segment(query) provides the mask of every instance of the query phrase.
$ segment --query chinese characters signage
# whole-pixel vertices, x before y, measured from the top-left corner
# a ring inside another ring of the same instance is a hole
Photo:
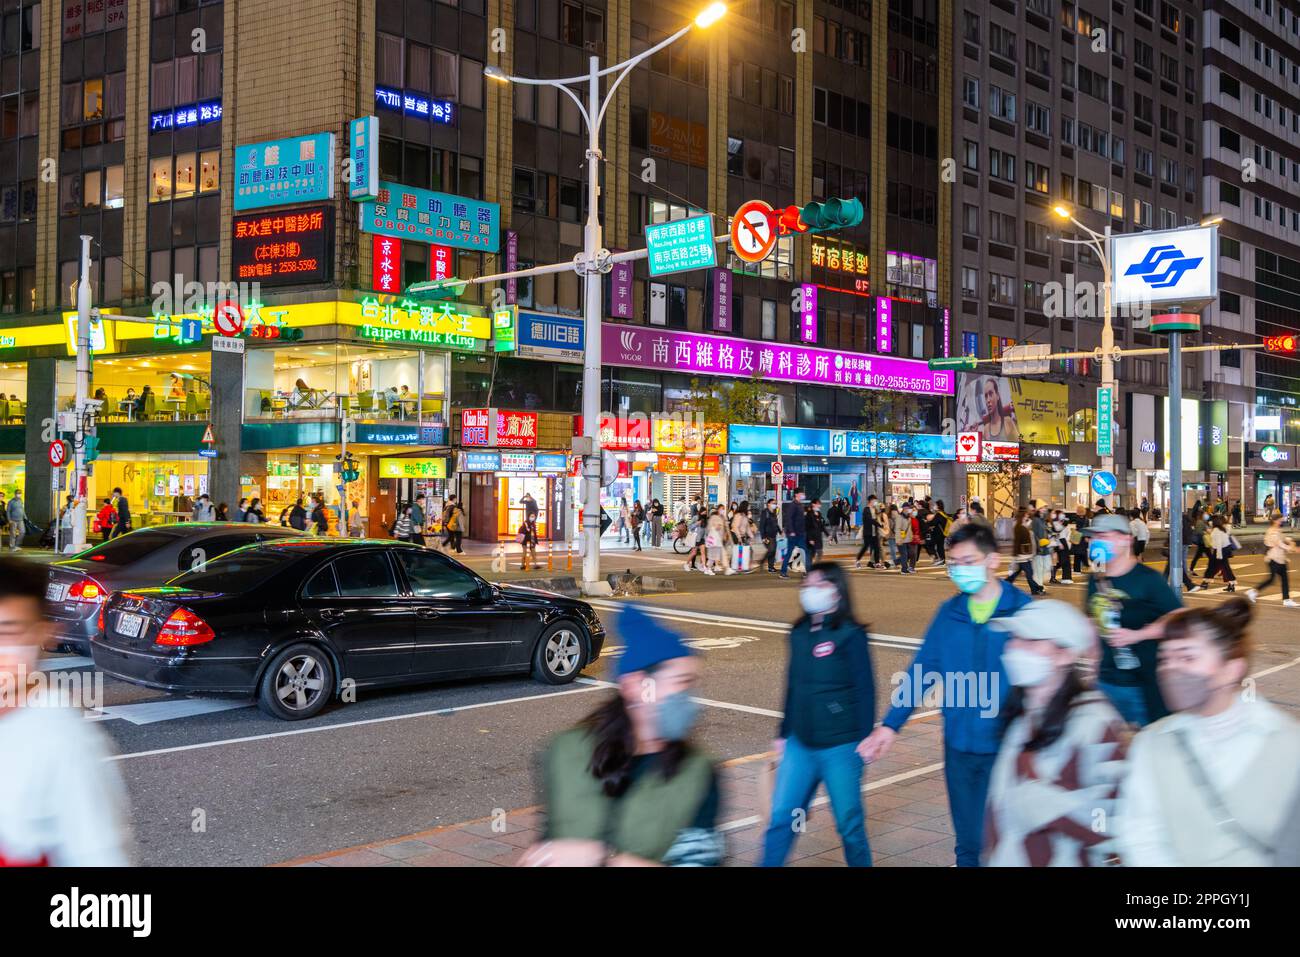
[[[887,297],[876,297],[876,351],[882,353],[892,353],[892,300]]]
[[[618,319],[630,319],[634,316],[633,295],[634,264],[630,262],[613,263],[610,275],[609,316]]]
[[[519,356],[553,359],[570,362],[582,362],[585,339],[585,321],[578,318],[536,313],[522,313],[518,314],[518,352]]]
[[[700,334],[607,323],[602,327],[602,350],[606,363],[689,373],[747,377],[757,374],[773,380],[849,386],[928,395],[953,395],[955,374],[946,370],[930,370],[924,361],[854,353],[789,344],[752,342]]]
[[[401,267],[402,257],[400,240],[378,235],[372,237],[373,246],[372,265],[372,288],[382,293],[395,294],[401,292]]]
[[[441,280],[454,277],[454,253],[450,247],[435,244],[430,246],[430,280]]]
[[[321,206],[270,214],[233,217],[232,223],[232,270],[237,281],[256,281],[264,285],[298,284],[328,281],[332,277],[333,207]]]
[[[415,93],[376,86],[376,105],[386,109],[402,112],[410,116],[445,124],[452,124],[455,118],[454,105],[451,101],[434,99]]]
[[[719,268],[712,271],[713,299],[712,328],[717,331],[728,332],[732,330],[732,275],[729,269]]]
[[[862,295],[870,293],[868,254],[849,243],[818,236],[812,239],[810,248],[813,276],[818,285]]]
[[[379,459],[379,478],[435,478],[442,479],[447,477],[446,458],[417,458],[385,457]]]
[[[458,248],[488,252],[498,252],[500,215],[499,205],[438,192],[381,181],[376,201],[362,203],[360,216],[361,228],[363,232],[418,240]]]
[[[373,200],[378,193],[378,117],[367,116],[352,120],[349,125],[348,150],[352,165],[349,187],[349,199],[358,202]]]
[[[334,197],[334,133],[320,133],[235,147],[234,210],[240,211],[269,206],[328,200]]]
[[[818,336],[818,313],[817,286],[806,283],[801,285],[800,308],[800,337],[802,342],[809,343],[816,343]]]
[[[360,337],[377,341],[431,345],[465,351],[478,351],[491,336],[489,317],[464,312],[465,307],[454,303],[423,304],[404,299],[394,303],[381,303],[373,298],[365,298],[360,305]],[[347,318],[340,317],[339,322],[350,324]]]
[[[202,103],[156,112],[150,114],[150,132],[158,132],[201,125],[222,120],[222,105],[220,100],[213,100]]]
[[[461,445],[468,446],[510,448],[534,448],[537,444],[537,432],[538,414],[534,412],[510,411],[490,409],[467,409],[462,412]],[[495,417],[495,432],[494,441],[489,441],[492,421]]]
[[[716,253],[713,230],[713,218],[710,214],[645,226],[650,276],[656,276],[674,272],[699,268],[713,268],[716,264]]]

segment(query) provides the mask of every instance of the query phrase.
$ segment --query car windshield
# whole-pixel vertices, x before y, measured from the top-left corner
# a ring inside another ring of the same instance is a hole
[[[77,560],[88,560],[108,565],[121,566],[129,564],[144,558],[161,548],[175,544],[178,536],[169,532],[153,530],[138,530],[107,541],[75,556]]]
[[[203,567],[182,574],[170,580],[167,584],[195,590],[228,593],[243,593],[268,580],[302,557],[303,553],[290,552],[280,549],[255,546],[238,550],[207,562]]]

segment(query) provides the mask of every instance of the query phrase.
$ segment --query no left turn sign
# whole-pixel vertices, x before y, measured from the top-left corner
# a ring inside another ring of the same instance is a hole
[[[244,325],[244,315],[238,303],[229,300],[219,304],[214,310],[213,323],[218,333],[224,336],[238,336],[243,329]]]

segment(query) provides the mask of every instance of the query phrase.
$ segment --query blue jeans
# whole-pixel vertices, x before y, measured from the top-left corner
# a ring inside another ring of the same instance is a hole
[[[898,551],[900,572],[909,572],[914,566],[914,562],[912,558],[912,547],[910,543],[898,543],[897,549]]]
[[[891,565],[898,565],[898,549],[896,541],[892,534],[888,534],[885,539],[888,547]]]
[[[866,832],[861,790],[863,763],[856,751],[857,742],[822,748],[809,748],[792,736],[786,739],[784,753],[776,774],[769,825],[765,833],[761,867],[782,867],[796,836],[795,811],[804,810],[803,820],[819,783],[824,783],[842,842],[847,865],[851,867],[871,867],[871,856]]]
[[[802,551],[805,569],[811,564],[808,553],[808,546],[805,536],[786,536],[784,555],[780,571],[782,575],[786,575],[793,551],[797,548]]]
[[[965,752],[952,749],[945,744],[945,779],[956,838],[955,854],[957,867],[979,867],[985,818],[985,809],[991,774],[997,755]]]
[[[1106,695],[1124,720],[1139,727],[1143,727],[1149,723],[1146,700],[1143,690],[1140,686],[1124,686],[1098,681],[1096,687]]]

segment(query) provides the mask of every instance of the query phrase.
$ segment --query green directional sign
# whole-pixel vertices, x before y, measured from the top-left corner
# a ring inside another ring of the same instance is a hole
[[[517,348],[517,306],[512,304],[499,309],[493,310],[492,317],[493,348],[495,352],[514,352]]]
[[[441,301],[460,298],[469,282],[449,278],[438,280],[431,280],[414,283],[405,290],[405,295],[411,299]]]
[[[686,270],[716,267],[716,255],[712,214],[699,216],[646,226],[647,254],[650,275],[655,276]]]
[[[1096,447],[1098,456],[1113,456],[1113,392],[1109,387],[1098,388],[1097,395],[1096,424]]]
[[[928,369],[933,370],[962,370],[975,371],[978,366],[978,358],[974,356],[958,356],[960,357],[934,358],[928,360]]]

